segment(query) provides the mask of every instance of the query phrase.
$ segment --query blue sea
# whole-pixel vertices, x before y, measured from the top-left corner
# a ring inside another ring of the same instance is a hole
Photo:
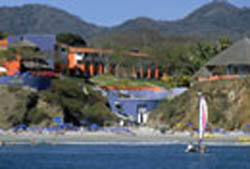
[[[200,154],[184,153],[185,145],[58,145],[54,146],[44,145],[35,146],[25,145],[18,145],[14,146],[5,146],[0,148],[0,169],[250,169],[250,147],[246,146],[209,146],[209,152],[205,154]]]

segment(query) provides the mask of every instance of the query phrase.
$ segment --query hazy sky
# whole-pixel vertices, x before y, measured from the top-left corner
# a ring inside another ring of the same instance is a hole
[[[14,6],[26,4],[35,3],[45,4],[66,10],[72,14],[77,15],[85,21],[96,24],[106,26],[111,26],[119,24],[125,21],[139,16],[143,16],[150,17],[155,19],[164,20],[173,20],[181,18],[185,16],[195,9],[206,3],[212,0],[0,0],[0,6]],[[250,7],[250,0],[228,0],[232,3],[240,7],[245,6]]]

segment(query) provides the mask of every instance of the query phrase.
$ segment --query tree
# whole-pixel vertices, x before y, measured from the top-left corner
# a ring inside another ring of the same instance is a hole
[[[211,42],[209,41],[202,41],[204,42],[199,42],[192,50],[193,56],[192,63],[190,69],[192,69],[193,73],[197,71],[208,61],[212,58],[217,54],[217,46]]]
[[[79,35],[70,33],[60,33],[62,34],[58,34],[56,37],[56,40],[59,42],[72,46],[81,47],[86,47],[87,45],[86,41]]]
[[[8,34],[1,31],[0,32],[0,40],[3,39],[7,38],[8,36]]]
[[[228,37],[224,36],[225,37],[220,37],[217,43],[217,53],[219,53],[224,50],[231,46],[232,44],[232,42]]]
[[[87,120],[92,123],[97,123],[100,125],[104,125],[105,121],[108,119],[112,120],[116,120],[116,116],[110,111],[106,105],[108,101],[98,92],[92,89],[92,87],[86,84],[82,79],[67,78],[63,80],[59,79],[53,80],[51,86],[50,91],[42,91],[42,98],[48,103],[60,106],[62,108],[65,122],[69,122],[76,125],[80,125],[80,120]]]

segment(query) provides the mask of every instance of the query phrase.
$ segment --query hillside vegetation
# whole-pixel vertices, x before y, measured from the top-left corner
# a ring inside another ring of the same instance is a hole
[[[118,78],[108,75],[95,77],[91,80],[97,85],[113,85],[121,87],[156,86],[169,88],[181,85],[188,85],[192,77],[205,63],[216,55],[230,46],[234,40],[250,34],[250,8],[239,8],[229,3],[216,1],[203,6],[181,20],[173,21],[158,21],[148,18],[142,17],[130,20],[116,27],[106,28],[87,23],[77,17],[55,8],[42,5],[25,5],[21,7],[0,7],[0,30],[9,34],[40,34],[49,33],[53,34],[72,33],[85,38],[82,42],[83,46],[90,44],[89,46],[114,49],[115,54],[110,57],[107,64],[115,64],[127,68],[159,68],[161,72],[167,72],[167,78],[153,81]],[[107,100],[93,90],[91,85],[80,79],[67,78],[54,80],[50,90],[38,92],[25,88],[0,86],[0,116],[1,114],[0,125],[9,127],[23,123],[29,125],[53,125],[51,120],[55,116],[64,116],[66,121],[79,126],[79,120],[86,120],[103,125],[108,121],[115,122],[117,118],[108,110]],[[221,81],[210,83],[202,83],[196,84],[188,91],[176,99],[164,102],[150,116],[150,126],[154,127],[161,126],[183,129],[187,122],[193,122],[197,128],[198,116],[198,103],[197,92],[202,91],[208,100],[209,108],[209,119],[211,127],[223,127],[229,129],[244,128],[250,121],[249,109],[250,93],[250,79],[241,79],[233,81]],[[18,53],[25,57],[35,56],[45,58],[51,57],[39,52],[9,49],[0,52],[0,61],[9,60]],[[147,59],[136,57],[125,57],[121,55],[121,51],[132,49],[139,50],[150,55]],[[63,37],[60,41],[68,41],[68,37]]]
[[[144,79],[124,78],[119,78],[109,74],[105,74],[107,75],[97,76],[92,78],[89,80],[98,86],[112,86],[120,88],[135,87],[153,87],[172,88],[178,86],[188,86],[191,80],[192,79],[188,76],[172,77],[166,76],[168,77],[162,77],[162,78],[157,80],[153,79],[152,80]]]
[[[207,82],[199,83],[195,84],[192,88],[180,96],[172,100],[163,102],[150,116],[150,126],[155,127],[159,126],[163,126],[171,128],[182,129],[187,128],[186,123],[194,123],[194,127],[198,128],[198,98],[197,93],[202,92],[207,100],[208,104],[209,118],[209,123],[211,128],[221,127],[227,129],[231,130],[236,129],[245,129],[246,125],[250,123],[250,116],[249,112],[250,108],[250,78],[244,78],[237,80],[225,80],[214,82]]]
[[[65,122],[71,123],[75,125],[80,125],[80,120],[86,120],[92,123],[96,123],[100,125],[105,125],[108,121],[109,123],[116,122],[116,118],[110,111],[107,106],[107,101],[101,94],[96,92],[87,84],[83,80],[75,79],[65,79],[63,80],[53,80],[52,85],[50,90],[46,91],[38,92],[30,89],[26,87],[10,86],[0,86],[0,103],[1,101],[0,110],[0,126],[7,127],[7,128],[21,124],[25,124],[31,126],[48,126],[55,125],[52,119],[59,116],[64,117]]]

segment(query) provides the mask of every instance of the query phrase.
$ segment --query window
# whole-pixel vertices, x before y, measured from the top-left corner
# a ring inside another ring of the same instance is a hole
[[[66,52],[66,49],[65,48],[61,48],[61,52]]]
[[[116,108],[120,111],[122,110],[122,106],[119,102],[115,101],[114,104]]]
[[[61,56],[67,56],[67,50],[65,48],[61,48]]]

